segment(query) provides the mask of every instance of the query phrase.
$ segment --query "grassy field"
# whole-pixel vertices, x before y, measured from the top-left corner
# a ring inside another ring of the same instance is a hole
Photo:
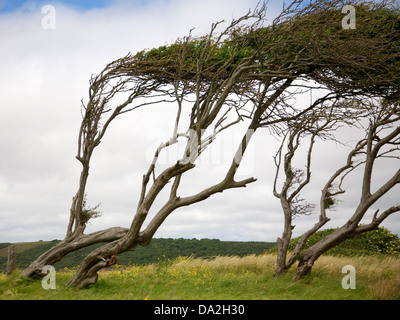
[[[235,299],[254,300],[269,299],[273,300],[292,299],[400,299],[400,258],[388,257],[344,257],[322,256],[316,263],[311,276],[298,282],[291,281],[294,270],[283,276],[274,278],[275,255],[270,254],[241,257],[218,257],[212,260],[183,258],[172,260],[166,259],[158,263],[145,266],[132,266],[128,267],[116,266],[111,270],[101,272],[97,284],[86,289],[67,288],[66,284],[73,274],[73,270],[59,270],[56,275],[56,290],[43,290],[40,280],[20,279],[18,270],[9,278],[4,274],[0,274],[0,299],[129,299],[144,300],[173,299],[230,300]],[[342,280],[345,274],[340,273],[344,265],[353,265],[356,271],[356,289],[342,289]]]

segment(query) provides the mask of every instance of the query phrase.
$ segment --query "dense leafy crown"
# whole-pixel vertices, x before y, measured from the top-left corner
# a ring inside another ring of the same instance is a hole
[[[134,57],[137,72],[145,73],[164,83],[170,83],[177,80],[199,81],[199,76],[204,82],[223,81],[240,69],[241,76],[238,82],[263,81],[301,76],[315,80],[337,90],[348,90],[393,96],[399,91],[400,83],[400,51],[398,47],[400,36],[400,11],[398,6],[380,5],[368,2],[356,4],[357,20],[356,30],[342,29],[343,14],[335,1],[331,1],[331,8],[328,2],[319,2],[269,25],[256,28],[245,26],[236,27],[224,36],[222,41],[219,36],[189,37],[178,39],[175,43],[139,52]]]

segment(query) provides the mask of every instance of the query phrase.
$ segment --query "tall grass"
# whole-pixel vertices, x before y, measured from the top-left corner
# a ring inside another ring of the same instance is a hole
[[[396,257],[369,256],[353,257],[344,257],[322,256],[316,261],[314,268],[314,272],[319,271],[332,276],[345,265],[351,265],[355,267],[357,281],[363,283],[367,283],[368,288],[367,293],[367,298],[372,299],[396,299],[396,300],[400,299],[400,258]]]
[[[0,274],[0,299],[190,299],[344,299],[400,299],[400,258],[390,257],[354,257],[322,256],[316,262],[311,275],[305,279],[297,282],[292,281],[295,269],[291,269],[285,276],[274,277],[276,255],[272,254],[241,256],[221,256],[210,260],[181,257],[173,260],[163,259],[158,263],[145,266],[115,266],[111,269],[100,273],[98,283],[90,288],[81,290],[65,286],[73,274],[73,270],[64,269],[57,272],[57,290],[46,290],[41,288],[41,282],[19,278],[17,273],[10,278]],[[341,282],[344,276],[341,272],[344,265],[353,265],[356,271],[356,289],[342,289]]]
[[[209,268],[218,273],[236,273],[241,274],[244,272],[248,272],[261,274],[267,271],[273,271],[275,267],[276,257],[270,254],[263,255],[251,255],[242,257],[232,256],[218,256],[212,260],[199,258],[197,259],[188,258],[178,259],[172,266],[172,268],[182,270],[199,267]]]

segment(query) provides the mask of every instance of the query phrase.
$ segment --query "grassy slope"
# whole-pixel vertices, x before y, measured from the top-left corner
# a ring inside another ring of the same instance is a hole
[[[17,268],[23,269],[29,265],[33,261],[43,253],[49,249],[56,244],[59,240],[54,240],[52,241],[45,241],[29,242],[13,243],[15,248],[16,256],[16,262]],[[0,247],[0,272],[5,271],[7,262],[8,250],[8,246]]]
[[[49,243],[48,241],[39,241],[35,242],[27,242],[13,243],[13,244],[15,248],[16,254],[18,254],[22,252],[36,247],[42,245]],[[4,257],[7,258],[8,252],[8,246],[11,244],[9,243],[1,243],[0,246],[0,257]]]
[[[309,299],[400,299],[400,258],[392,257],[343,257],[323,256],[316,263],[311,276],[301,281],[291,282],[294,270],[285,275],[277,278],[273,278],[276,255],[271,254],[237,257],[219,257],[210,260],[200,259],[179,258],[145,266],[133,266],[129,267],[117,266],[110,270],[101,273],[97,284],[87,289],[81,290],[67,287],[66,284],[73,274],[71,270],[57,272],[57,290],[46,290],[42,289],[40,280],[18,279],[18,273],[9,279],[4,275],[0,275],[0,299],[155,299]],[[342,278],[346,275],[341,272],[343,265],[353,265],[356,270],[356,290],[344,290],[341,285]]]

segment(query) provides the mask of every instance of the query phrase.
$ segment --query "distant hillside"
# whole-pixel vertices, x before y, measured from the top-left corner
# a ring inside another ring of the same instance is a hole
[[[157,262],[164,259],[172,259],[181,256],[190,256],[208,258],[219,256],[229,256],[233,255],[238,256],[243,256],[253,254],[261,254],[272,248],[276,244],[269,242],[248,242],[222,241],[215,239],[164,239],[153,239],[150,246],[144,248],[139,246],[133,252],[126,252],[118,256],[118,264],[123,265],[135,264],[138,265],[144,265]],[[40,255],[59,242],[61,240],[55,240],[51,241],[46,241],[19,243],[15,244],[17,268],[21,269],[25,268]],[[56,269],[60,269],[66,267],[71,268],[78,265],[86,255],[94,249],[102,245],[101,243],[70,253],[61,261],[55,264]],[[11,243],[0,243],[0,272],[6,271],[7,257],[7,248]]]

